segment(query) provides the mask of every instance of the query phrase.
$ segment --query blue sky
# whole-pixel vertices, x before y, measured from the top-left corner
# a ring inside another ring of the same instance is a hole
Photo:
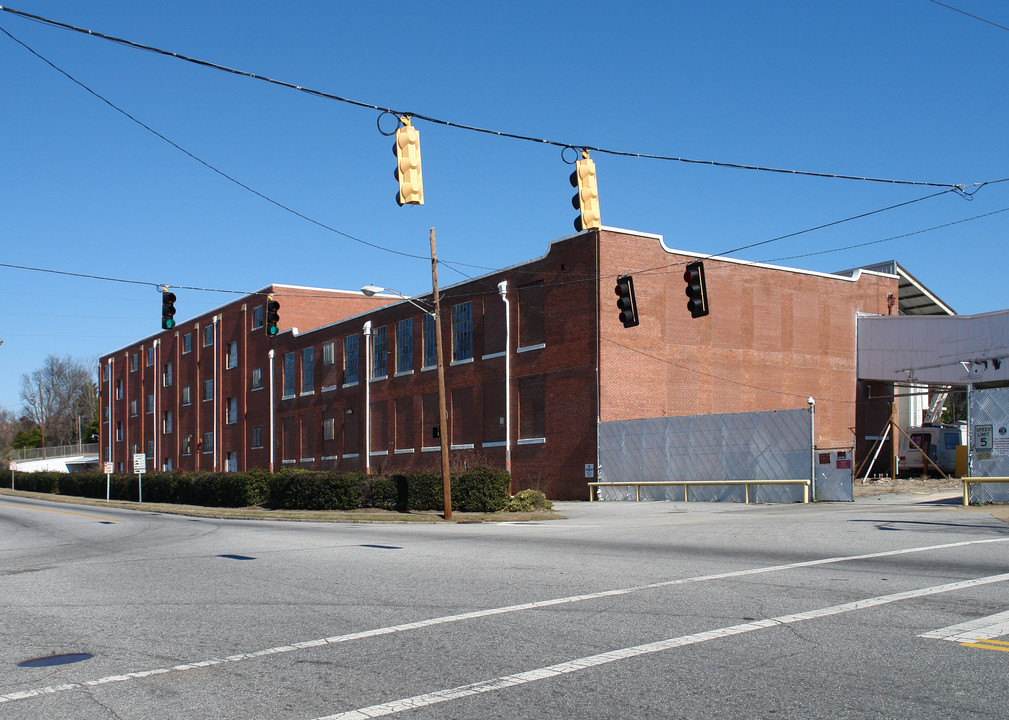
[[[290,2],[179,0],[174,3],[13,0],[13,9],[363,102],[500,131],[614,150],[843,175],[970,185],[1009,177],[1006,127],[1009,32],[927,0],[640,2]],[[0,406],[17,410],[20,379],[50,353],[94,357],[160,330],[158,284],[251,291],[272,282],[349,289],[372,283],[415,294],[430,289],[430,263],[365,246],[292,214],[225,179],[129,119],[0,33],[2,263],[134,280],[144,284],[117,283],[0,267]],[[397,252],[427,256],[429,227],[436,227],[439,257],[471,275],[540,256],[551,240],[572,233],[570,170],[557,147],[476,133],[420,121],[426,205],[400,208],[394,201],[392,141],[377,131],[378,113],[138,50],[0,12],[0,27],[92,90],[209,165],[321,224]],[[661,234],[673,249],[719,253],[934,194],[943,188],[811,177],[596,154],[603,225]],[[894,258],[961,314],[1003,310],[1009,211],[1009,182],[981,186],[970,201],[950,192],[877,215],[737,252],[733,257],[829,272]],[[193,317],[235,296],[179,289],[178,319]],[[949,5],[1009,28],[1009,5],[993,0],[949,0]],[[466,278],[443,265],[442,285]]]

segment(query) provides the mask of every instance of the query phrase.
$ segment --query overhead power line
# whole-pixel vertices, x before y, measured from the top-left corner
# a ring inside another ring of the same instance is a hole
[[[619,150],[536,137],[480,127],[410,111],[391,108],[342,96],[219,64],[72,25],[41,16],[1,6],[2,11],[50,26],[99,38],[131,48],[162,55],[210,69],[241,76],[330,100],[399,117],[405,116],[453,128],[517,140],[542,144],[563,148],[574,148],[615,156],[702,165],[724,168],[823,178],[903,185],[924,186],[952,189],[972,187],[979,183],[966,184],[895,179],[769,167],[750,164],[728,162]]]

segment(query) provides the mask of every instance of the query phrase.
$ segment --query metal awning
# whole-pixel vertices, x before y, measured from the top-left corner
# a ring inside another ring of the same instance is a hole
[[[839,275],[852,275],[857,270],[865,270],[898,276],[898,302],[897,309],[899,315],[956,315],[955,310],[941,300],[905,269],[895,259],[878,264],[870,265],[835,273]]]

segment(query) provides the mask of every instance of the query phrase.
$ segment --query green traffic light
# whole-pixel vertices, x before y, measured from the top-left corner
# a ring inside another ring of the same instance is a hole
[[[268,326],[268,334],[272,336],[278,334],[279,330],[279,328],[275,325],[272,325],[272,324]]]
[[[165,320],[165,329],[171,329],[175,327],[175,323],[174,319],[169,318]]]

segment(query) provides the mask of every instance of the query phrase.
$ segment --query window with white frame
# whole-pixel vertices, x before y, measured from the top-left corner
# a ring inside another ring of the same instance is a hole
[[[171,411],[165,411],[163,414],[163,434],[171,434],[173,431],[173,416]]]
[[[335,439],[335,418],[325,418],[323,424],[323,434],[324,440],[331,440]]]
[[[413,318],[407,318],[397,322],[396,329],[396,373],[405,373],[410,372],[413,368]]]
[[[229,451],[227,457],[225,471],[228,472],[238,472],[238,456],[237,451]]]
[[[138,414],[138,402],[136,398],[130,400],[130,416],[135,418]]]
[[[238,422],[238,402],[237,397],[231,397],[227,399],[226,418],[226,424],[234,424]]]
[[[294,351],[284,354],[283,363],[283,397],[293,397],[296,393],[296,360]]]
[[[130,357],[130,368],[131,372],[138,370],[139,366],[139,353],[132,353]]]
[[[214,343],[214,325],[211,323],[204,327],[203,332],[203,347],[212,346]]]
[[[192,454],[192,447],[193,435],[189,434],[183,438],[182,447],[182,455],[187,456]]]
[[[116,441],[122,442],[123,438],[123,425],[121,421],[116,421]]]
[[[377,379],[386,378],[388,374],[387,341],[387,327],[383,326],[374,329],[372,333],[372,362],[371,375],[372,379]]]
[[[154,365],[155,361],[156,348],[153,345],[147,349],[147,355],[146,366],[150,367],[150,366]]]
[[[169,387],[173,385],[173,366],[171,362],[169,362],[164,364],[163,371],[163,387]]]
[[[214,434],[211,430],[211,432],[205,432],[203,435],[203,445],[202,452],[205,454],[212,454],[214,451]]]
[[[146,458],[153,459],[154,455],[154,440],[148,440],[146,443],[146,450],[145,454]]]
[[[191,405],[191,386],[185,386],[182,388],[181,399],[181,405]]]
[[[330,342],[323,345],[323,365],[328,366],[333,365],[335,360],[335,342]]]
[[[152,414],[154,411],[154,407],[155,397],[152,393],[146,396],[146,401],[145,408],[146,414]]]
[[[117,380],[116,389],[116,399],[123,399],[123,382],[121,378]]]
[[[314,392],[314,348],[308,347],[301,350],[302,362],[302,385],[301,390],[302,394]]]
[[[254,306],[252,312],[252,329],[254,330],[264,326],[264,305]]]
[[[259,449],[263,447],[262,432],[262,426],[254,426],[252,429],[252,438],[251,447],[254,449]]]
[[[192,332],[188,333],[185,333],[183,337],[183,343],[182,354],[189,354],[192,350]]]
[[[230,369],[238,367],[238,345],[237,341],[232,341],[228,343],[228,352],[226,358],[226,368]]]
[[[203,386],[203,401],[210,401],[214,399],[214,383],[213,379],[209,379],[204,381]]]
[[[452,306],[453,345],[452,343],[453,362],[473,359],[473,326],[472,301]]]
[[[352,335],[344,338],[344,385],[356,384],[359,380],[359,339],[357,335]]]
[[[255,390],[262,388],[262,368],[253,368],[251,375],[251,389]]]

